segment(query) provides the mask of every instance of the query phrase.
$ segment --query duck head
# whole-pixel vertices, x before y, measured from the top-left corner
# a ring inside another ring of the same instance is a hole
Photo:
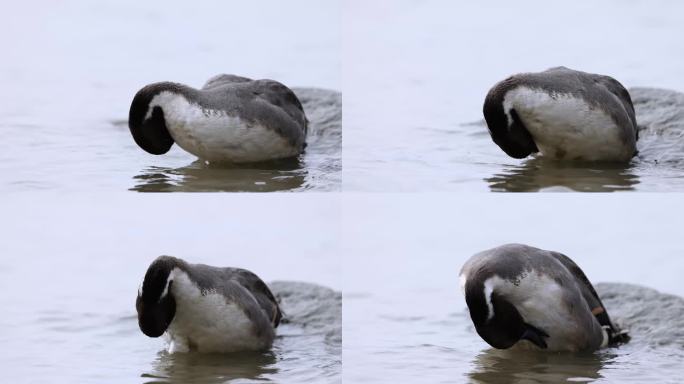
[[[136,300],[136,308],[138,315],[138,323],[141,330],[144,334],[150,337],[160,337],[167,329],[174,317],[176,312],[176,302],[174,298],[172,289],[173,281],[173,277],[172,272],[176,265],[175,259],[167,256],[161,256],[154,261],[147,270]]]
[[[163,108],[159,105],[152,105],[153,98],[163,91],[178,88],[177,84],[164,82],[151,84],[142,88],[135,96],[132,102],[129,113],[129,128],[135,141],[142,149],[151,154],[159,155],[167,153],[174,143],[174,139],[170,134],[167,128]]]
[[[484,284],[465,284],[465,296],[470,315],[478,334],[491,346],[498,349],[508,349],[521,340],[527,340],[542,349],[547,349],[545,338],[550,336],[544,331],[526,323],[514,305],[502,295],[495,291],[489,292],[485,289]]]

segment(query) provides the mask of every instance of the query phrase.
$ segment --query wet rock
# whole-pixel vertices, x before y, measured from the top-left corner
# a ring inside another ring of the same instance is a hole
[[[684,93],[664,89],[635,87],[629,90],[635,109],[639,132],[639,139],[637,143],[640,159],[659,163],[666,162],[684,163]]]
[[[313,150],[328,153],[332,151],[341,151],[342,147],[342,94],[336,91],[316,88],[293,88],[293,90],[303,105],[306,115],[309,120],[309,131],[307,139],[308,146],[307,151]]]
[[[301,282],[277,281],[268,285],[279,301],[284,314],[284,322],[300,326],[310,332],[319,332],[325,335],[327,341],[333,343],[342,343],[342,298],[341,293],[325,287],[314,284]]]
[[[653,289],[637,285],[620,283],[599,283],[594,286],[613,320],[628,330],[632,338],[631,343],[638,343],[653,347],[666,346],[684,347],[684,298],[673,295],[661,293]]]
[[[301,156],[307,170],[308,177],[304,187],[308,189],[311,182],[315,181],[317,189],[331,191],[340,190],[342,183],[342,94],[336,91],[316,88],[292,88],[302,103],[304,110],[309,121],[309,131],[307,137],[307,145],[304,156]]]

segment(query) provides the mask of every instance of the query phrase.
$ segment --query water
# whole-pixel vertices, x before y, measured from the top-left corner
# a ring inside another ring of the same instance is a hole
[[[25,193],[3,200],[3,216],[13,218],[2,225],[3,240],[0,245],[0,306],[4,309],[0,318],[0,359],[4,381],[16,383],[31,382],[125,383],[162,382],[211,383],[249,381],[335,383],[341,382],[341,268],[338,250],[339,205],[335,198],[323,199],[321,195],[299,194],[279,197],[234,195],[229,203],[219,195],[160,195],[152,197],[123,194],[109,195],[105,204],[99,194],[49,198],[40,193]],[[244,267],[258,274],[280,298],[288,322],[279,327],[272,351],[261,354],[207,355],[196,354],[170,355],[165,352],[165,340],[146,338],[138,328],[135,306],[136,292],[149,263],[161,253],[211,265]],[[288,217],[288,225],[281,225],[280,217]]]
[[[462,194],[457,198],[417,195],[383,195],[349,196],[344,202],[344,332],[344,379],[350,382],[480,383],[609,382],[680,382],[684,360],[684,335],[682,331],[684,304],[680,273],[684,267],[679,229],[675,219],[684,210],[684,205],[676,195],[590,195],[576,200],[557,195],[503,195]],[[509,242],[518,242],[562,252],[575,260],[593,282],[623,282],[631,285],[596,284],[609,314],[631,331],[632,339],[628,345],[588,354],[549,354],[494,351],[476,334],[458,283],[458,274],[463,263],[476,252]],[[680,296],[673,298],[654,293],[633,284],[641,285]]]
[[[341,109],[339,92],[324,92],[319,89],[341,90],[341,36],[340,3],[299,0],[296,4],[267,0],[244,3],[212,1],[195,4],[176,2],[105,1],[96,3],[78,0],[63,2],[34,0],[14,4],[0,16],[0,42],[5,52],[0,66],[0,80],[4,85],[0,95],[0,130],[4,138],[0,147],[0,190],[19,191],[50,190],[70,191],[204,191],[339,190],[341,186]],[[207,167],[176,146],[164,156],[151,156],[136,146],[127,128],[128,110],[133,97],[142,86],[156,81],[175,81],[199,88],[208,78],[220,73],[232,73],[254,78],[273,78],[291,87],[299,87],[313,129],[308,152],[295,162],[244,167],[236,169]]]
[[[675,157],[670,162],[655,164],[651,159],[660,157],[657,152],[647,159],[639,158],[624,167],[587,165],[577,167],[510,158],[491,141],[482,120],[482,106],[486,93],[497,82],[514,73],[543,70],[561,65],[580,70],[611,75],[628,87],[654,87],[684,91],[684,80],[680,75],[684,44],[680,37],[684,32],[679,16],[684,12],[684,3],[673,1],[603,1],[599,3],[586,0],[560,4],[528,0],[512,2],[496,1],[470,2],[421,1],[404,0],[372,2],[353,1],[345,4],[345,19],[353,19],[354,28],[344,29],[343,57],[355,58],[345,61],[344,80],[345,130],[345,191],[536,191],[540,190],[615,191],[680,191],[684,189],[684,179],[681,171],[684,152],[681,130],[684,120],[680,117],[677,133],[660,139],[661,151]]]

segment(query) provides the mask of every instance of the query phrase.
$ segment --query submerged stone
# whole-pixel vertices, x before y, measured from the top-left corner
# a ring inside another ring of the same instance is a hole
[[[635,109],[639,135],[637,146],[639,153],[638,158],[644,161],[662,163],[684,163],[684,93],[665,89],[635,87],[629,90]]]
[[[619,283],[600,283],[595,285],[596,290],[613,320],[629,331],[632,339],[630,343],[646,345],[653,347],[668,346],[684,347],[684,298],[675,295],[665,294],[653,289],[633,284]]]

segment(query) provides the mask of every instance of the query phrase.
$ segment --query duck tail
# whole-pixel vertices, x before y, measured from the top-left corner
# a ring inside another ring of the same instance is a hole
[[[593,315],[594,315],[601,326],[606,332],[608,336],[608,345],[615,345],[627,343],[631,338],[627,330],[622,329],[613,323],[602,305],[591,310]]]
[[[624,344],[630,341],[631,337],[627,330],[614,327],[608,331],[609,341],[609,345],[615,345]]]

